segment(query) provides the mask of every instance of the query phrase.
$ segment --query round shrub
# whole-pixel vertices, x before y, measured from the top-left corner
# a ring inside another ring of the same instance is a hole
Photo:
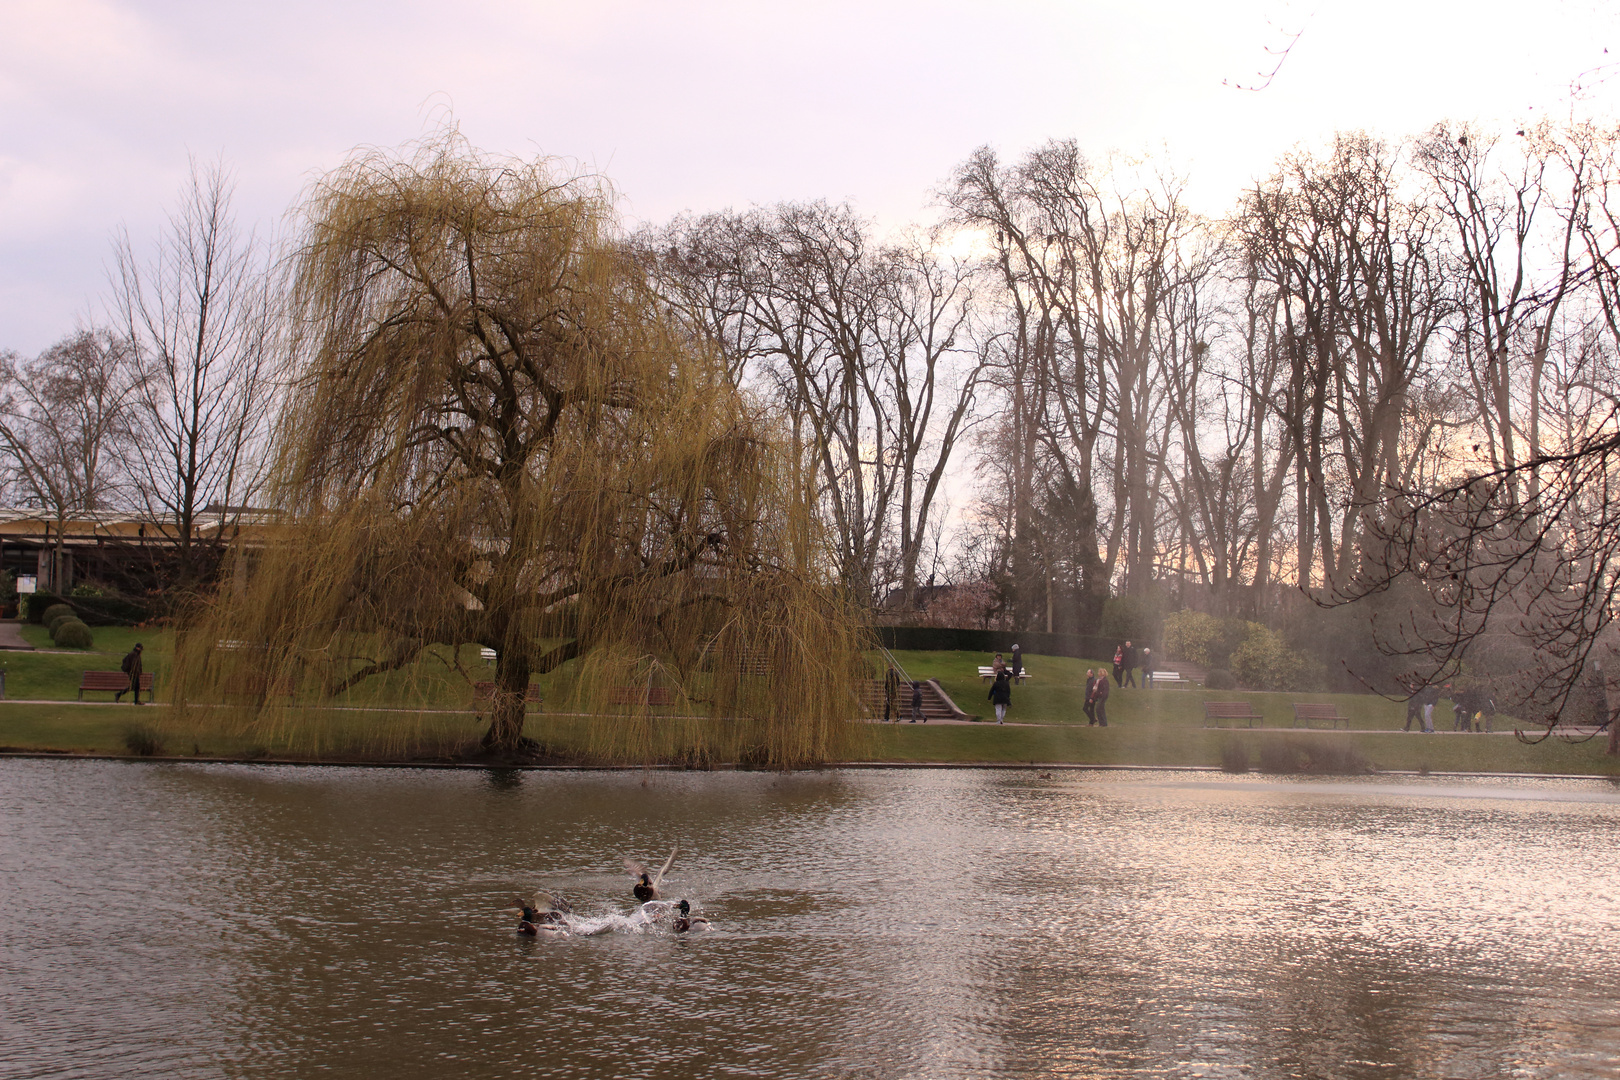
[[[48,620],[45,623],[47,630],[53,637],[56,631],[63,623],[71,621],[82,621],[75,614],[68,613],[66,614],[59,614]]]
[[[1205,689],[1216,690],[1232,690],[1237,688],[1236,680],[1231,672],[1223,669],[1214,669],[1209,671],[1204,683]]]
[[[53,634],[53,640],[58,646],[66,648],[90,648],[93,644],[93,638],[90,629],[82,622],[75,620],[63,621]]]
[[[40,622],[48,626],[52,624],[54,619],[64,615],[76,618],[76,612],[71,606],[64,603],[54,603],[45,609],[41,616]]]

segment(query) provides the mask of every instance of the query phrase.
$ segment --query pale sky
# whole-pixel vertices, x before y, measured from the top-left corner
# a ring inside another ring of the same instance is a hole
[[[1515,125],[1545,114],[1615,116],[1620,79],[1602,71],[1572,98],[1572,81],[1620,56],[1620,2],[1546,0],[1533,4],[1472,0],[1188,0],[1131,4],[1074,0],[743,2],[493,0],[240,3],[0,0],[0,347],[33,354],[102,309],[112,233],[127,225],[139,250],[152,241],[185,178],[188,156],[223,158],[236,175],[238,217],[248,227],[273,228],[312,178],[361,145],[395,147],[453,117],[473,143],[493,153],[561,155],[611,177],[632,220],[814,197],[844,201],[888,226],[929,218],[934,191],[975,147],[989,143],[1010,159],[1051,137],[1075,137],[1089,154],[1159,154],[1191,178],[1194,205],[1217,214],[1283,151],[1356,127],[1399,138],[1446,118]],[[1276,61],[1266,53],[1305,31],[1267,90],[1245,92]]]

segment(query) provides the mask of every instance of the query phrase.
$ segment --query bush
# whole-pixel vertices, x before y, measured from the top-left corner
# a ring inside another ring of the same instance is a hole
[[[129,753],[139,756],[153,756],[163,754],[164,747],[156,731],[146,724],[129,726],[124,732],[124,744]]]
[[[48,632],[54,640],[56,632],[64,623],[71,622],[82,622],[77,616],[70,613],[68,614],[58,614],[46,622],[46,628]]]
[[[1231,690],[1236,689],[1237,684],[1232,672],[1222,669],[1214,669],[1209,671],[1204,684],[1205,689],[1216,690]]]
[[[1370,761],[1353,747],[1334,740],[1299,740],[1282,738],[1265,740],[1259,750],[1259,767],[1262,772],[1277,774],[1360,775],[1375,771]]]
[[[97,626],[107,625],[132,626],[152,619],[158,613],[149,602],[128,597],[103,594],[91,597],[74,596],[74,606],[79,615],[88,625]]]
[[[1163,644],[1167,658],[1187,661],[1204,667],[1224,668],[1229,665],[1231,654],[1245,639],[1256,624],[1237,619],[1220,619],[1202,612],[1184,610],[1165,617],[1163,624]]]
[[[1283,636],[1256,623],[1250,623],[1248,633],[1242,643],[1231,654],[1230,661],[1233,673],[1241,685],[1253,689],[1270,691],[1303,689],[1309,683],[1308,674],[1316,666],[1304,655],[1287,646]]]
[[[60,616],[77,617],[74,609],[68,604],[57,602],[45,608],[38,621],[49,626]]]
[[[1250,765],[1250,758],[1248,750],[1244,743],[1234,739],[1227,742],[1221,747],[1221,767],[1224,772],[1240,774],[1248,773]]]
[[[93,638],[90,629],[83,622],[73,619],[61,622],[52,635],[52,639],[59,647],[88,649],[93,646]]]

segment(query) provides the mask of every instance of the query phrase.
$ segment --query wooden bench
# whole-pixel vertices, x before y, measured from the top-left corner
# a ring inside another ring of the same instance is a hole
[[[978,671],[979,677],[986,681],[993,679],[994,675],[994,670],[993,666],[979,666]],[[1016,678],[1019,683],[1031,677],[1030,673],[1026,667]],[[1007,669],[1010,677],[1012,671]]]
[[[1294,703],[1294,726],[1300,726],[1302,722],[1307,727],[1311,727],[1317,721],[1324,721],[1330,729],[1341,722],[1348,731],[1349,719],[1341,714],[1335,704]]]
[[[619,686],[610,688],[610,703],[617,705],[628,705],[667,706],[673,704],[673,696],[669,688],[664,686],[642,687]]]
[[[82,679],[78,691],[78,700],[82,701],[84,692],[89,691],[116,693],[130,690],[130,677],[121,671],[87,671],[82,672]],[[140,691],[150,695],[154,684],[154,674],[144,672],[140,677]]]
[[[1230,702],[1205,701],[1204,706],[1204,727],[1221,726],[1220,720],[1244,720],[1251,727],[1262,718],[1254,709],[1252,703],[1246,701]]]
[[[493,700],[496,694],[497,684],[493,681],[480,681],[474,684],[475,696],[480,700]],[[531,702],[537,702],[541,701],[539,684],[531,683],[527,686],[526,701]]]

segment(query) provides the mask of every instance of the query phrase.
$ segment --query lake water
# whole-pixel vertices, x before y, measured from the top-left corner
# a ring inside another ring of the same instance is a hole
[[[1620,1064],[1620,788],[1601,781],[1392,780],[1291,782],[1196,773],[847,770],[806,773],[503,773],[0,760],[0,1077],[877,1077],[1615,1077]],[[659,862],[676,840],[682,845],[665,892],[690,899],[715,928],[697,937],[643,927],[557,941],[519,939],[503,908],[515,892],[546,888],[570,897],[582,918],[633,912],[622,856]]]

